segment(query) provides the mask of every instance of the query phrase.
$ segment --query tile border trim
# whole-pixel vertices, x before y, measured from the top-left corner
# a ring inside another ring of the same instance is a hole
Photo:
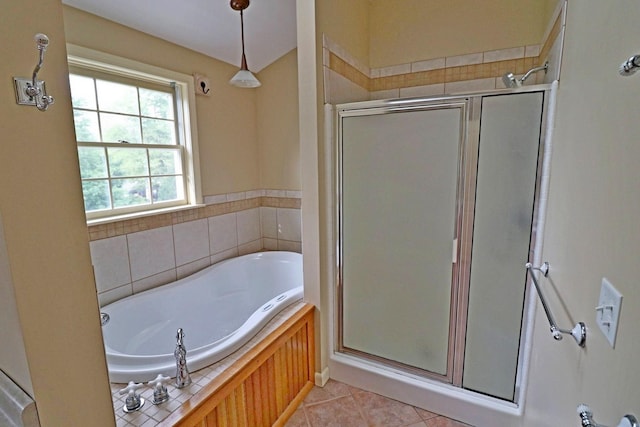
[[[524,74],[527,70],[540,65],[545,61],[562,28],[562,14],[560,13],[551,21],[542,44],[521,46],[503,49],[416,61],[387,67],[369,68],[361,64],[358,60],[323,33],[323,66],[335,72],[368,91],[372,92],[459,82],[491,78],[500,78],[504,73]]]
[[[204,197],[207,205],[173,212],[88,226],[89,241],[94,241],[178,224],[261,207],[301,209],[301,192],[285,190],[254,190],[244,192],[230,193]]]

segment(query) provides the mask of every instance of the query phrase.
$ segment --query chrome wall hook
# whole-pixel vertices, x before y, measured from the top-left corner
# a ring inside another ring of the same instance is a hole
[[[38,74],[43,65],[44,59],[44,55],[49,43],[49,39],[45,34],[37,33],[34,38],[37,48],[39,52],[38,61],[33,71],[31,79],[14,77],[14,81],[16,96],[16,102],[20,105],[35,105],[41,111],[46,111],[50,105],[54,104],[54,98],[46,94],[45,82],[37,79]]]

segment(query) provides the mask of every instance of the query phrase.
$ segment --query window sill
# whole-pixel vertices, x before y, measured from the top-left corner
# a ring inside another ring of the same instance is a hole
[[[183,211],[207,206],[206,204],[200,203],[192,204],[171,207],[132,213],[87,220],[87,226],[92,226],[112,223],[153,216]]]

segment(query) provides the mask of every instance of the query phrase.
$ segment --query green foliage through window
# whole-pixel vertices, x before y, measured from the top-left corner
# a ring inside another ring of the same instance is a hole
[[[186,203],[183,163],[184,149],[178,142],[176,128],[175,95],[169,88],[156,90],[146,87],[82,75],[70,74],[70,82],[83,194],[86,213],[103,211],[116,213],[123,210],[153,208],[156,203]]]

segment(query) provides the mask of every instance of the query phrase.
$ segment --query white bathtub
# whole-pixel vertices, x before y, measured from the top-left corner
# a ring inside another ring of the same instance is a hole
[[[177,373],[174,355],[177,328],[183,328],[185,335],[184,343],[187,350],[188,369],[192,372],[212,364],[229,355],[247,342],[271,319],[283,308],[302,297],[302,255],[290,252],[264,252],[239,257],[218,263],[188,277],[166,285],[125,298],[103,307],[100,311],[109,315],[109,320],[102,328],[110,380],[118,383],[150,381],[159,373],[173,377]]]

